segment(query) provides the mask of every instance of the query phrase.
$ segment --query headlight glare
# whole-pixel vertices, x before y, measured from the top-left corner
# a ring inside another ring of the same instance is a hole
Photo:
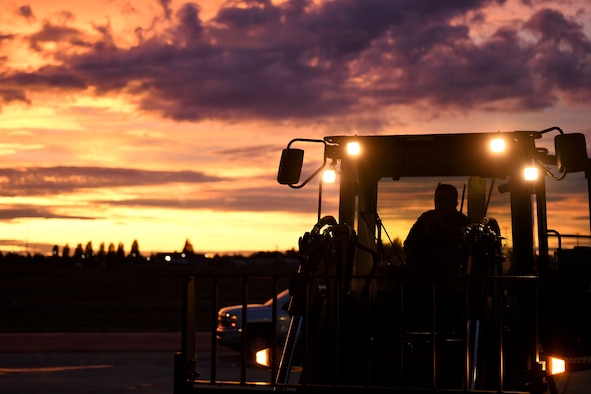
[[[505,152],[506,148],[506,143],[504,139],[502,138],[493,138],[490,142],[490,148],[491,152],[496,153],[501,153]]]
[[[322,179],[324,183],[335,183],[336,181],[336,170],[332,168],[328,168],[330,169],[326,169],[323,173]]]
[[[523,172],[523,176],[526,181],[535,181],[538,179],[539,173],[538,168],[534,166],[529,166],[525,168]]]
[[[547,374],[550,375],[554,375],[558,374],[563,373],[566,371],[566,364],[564,359],[557,358],[553,357],[548,357],[547,364]]]
[[[351,155],[352,156],[357,156],[360,154],[361,150],[361,148],[359,142],[355,141],[347,143],[346,150],[347,148],[347,154]]]

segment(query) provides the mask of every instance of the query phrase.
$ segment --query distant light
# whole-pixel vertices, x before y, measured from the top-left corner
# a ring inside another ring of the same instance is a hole
[[[172,261],[172,257],[170,255],[166,255],[164,258],[164,259],[166,262],[170,262]]]
[[[323,178],[322,178],[324,183],[335,183],[336,181],[336,172],[335,170],[331,168],[332,169],[328,169],[323,172]]]
[[[533,166],[529,166],[524,169],[523,175],[525,180],[528,181],[536,181],[538,178],[538,168]]]
[[[502,138],[493,138],[490,142],[490,148],[491,152],[496,153],[501,153],[505,151],[506,147],[506,143],[504,139]]]
[[[347,143],[347,144],[346,150],[347,148],[347,153],[352,156],[356,156],[360,154],[361,150],[359,142],[355,141]]]

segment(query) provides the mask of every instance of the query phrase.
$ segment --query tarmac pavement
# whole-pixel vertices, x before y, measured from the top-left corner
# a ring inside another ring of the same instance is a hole
[[[174,354],[180,350],[181,340],[180,333],[0,333],[0,393],[5,394],[17,394],[41,392],[45,394],[127,394],[131,393],[162,394],[171,394],[173,389]],[[591,394],[591,370],[556,376],[556,385],[560,394]],[[208,369],[208,355],[210,351],[211,333],[196,333],[197,368]],[[224,364],[228,371],[237,372],[240,368],[239,354],[223,349],[219,349],[218,359]]]
[[[0,353],[23,353],[36,352],[40,353],[55,352],[65,353],[70,352],[175,352],[180,350],[181,342],[181,334],[174,332],[156,332],[152,333],[0,333]],[[202,349],[209,348],[210,342],[210,333],[197,333],[196,338],[197,347]]]
[[[5,394],[41,393],[48,394],[122,394],[126,393],[169,394],[173,391],[174,356],[181,346],[181,333],[0,333],[0,393]],[[211,337],[209,333],[198,333],[196,337],[197,351],[209,351]]]

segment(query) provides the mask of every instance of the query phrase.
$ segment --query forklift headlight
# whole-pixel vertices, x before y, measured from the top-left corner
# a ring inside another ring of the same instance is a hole
[[[490,142],[490,143],[489,147],[491,152],[496,153],[501,153],[505,152],[506,148],[506,143],[504,139],[502,138],[493,138]]]
[[[534,166],[529,166],[525,168],[523,172],[523,176],[526,181],[535,181],[537,180],[539,175],[538,168]]]
[[[361,148],[359,142],[355,141],[351,142],[348,142],[346,147],[347,153],[348,155],[353,156],[357,156],[360,154],[361,150]]]
[[[322,179],[324,183],[335,183],[336,181],[336,170],[332,168],[329,168],[323,172],[323,176]]]

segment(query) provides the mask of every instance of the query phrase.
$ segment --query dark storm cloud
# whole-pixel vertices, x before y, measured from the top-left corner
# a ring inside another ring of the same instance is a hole
[[[38,32],[29,36],[29,43],[32,49],[39,51],[43,51],[42,44],[50,42],[57,43],[73,44],[78,45],[82,44],[79,31],[75,29],[62,26],[55,26],[48,22],[45,22],[41,30]]]
[[[146,185],[150,186],[170,184],[179,182],[190,183],[217,182],[223,179],[207,175],[201,172],[187,171],[153,171],[122,168],[84,167],[35,167],[33,168],[8,168],[0,169],[0,180],[1,190],[0,195],[7,196],[29,196],[68,193],[84,189],[113,188],[127,186],[139,186]]]
[[[170,19],[172,15],[172,10],[170,7],[172,0],[158,0],[158,1],[162,7],[164,12],[164,15],[166,19]]]
[[[30,47],[41,50],[46,41],[65,42],[86,50],[70,54],[63,52],[55,53],[62,65],[24,73],[14,70],[0,74],[0,89],[25,91],[54,87],[62,80],[66,89],[93,87],[98,93],[123,92],[135,95],[140,108],[179,120],[220,119],[306,119],[354,114],[395,105],[429,104],[434,110],[443,108],[505,110],[536,110],[554,106],[561,97],[571,101],[588,101],[591,95],[591,40],[569,15],[549,8],[508,23],[481,41],[474,41],[469,24],[487,24],[484,7],[493,4],[502,7],[503,1],[484,0],[478,1],[350,0],[328,1],[316,6],[306,0],[292,0],[275,6],[268,0],[229,2],[209,21],[201,21],[198,5],[187,3],[175,11],[168,0],[160,0],[164,18],[171,20],[171,26],[158,36],[138,26],[139,44],[130,48],[116,48],[108,26],[98,29],[102,37],[95,42],[83,41],[79,31],[46,23],[38,33],[29,37]],[[470,19],[465,25],[458,21]]]
[[[52,66],[45,66],[34,72],[22,73],[18,73],[8,76],[2,77],[2,86],[12,87],[5,90],[15,90],[20,86],[26,86],[31,89],[59,89],[63,90],[80,89],[84,89],[86,85],[85,81],[78,76],[60,67]]]
[[[30,103],[30,100],[26,96],[25,92],[21,90],[15,89],[0,89],[0,103],[7,103],[20,101],[21,102]]]
[[[317,202],[314,197],[316,197],[316,190],[312,189],[299,192],[298,196],[294,197],[293,190],[287,188],[281,189],[276,188],[272,191],[266,188],[235,189],[230,197],[226,194],[221,198],[191,199],[181,199],[175,200],[173,195],[170,199],[153,199],[147,198],[116,200],[94,201],[102,205],[147,208],[185,209],[189,210],[200,209],[211,209],[224,212],[284,212],[308,214],[315,211]],[[323,208],[330,209],[328,202]]]
[[[231,158],[229,160],[239,160],[244,161],[249,159],[252,161],[271,155],[275,156],[279,152],[284,148],[276,145],[267,144],[267,145],[248,146],[237,148],[221,150],[215,153]]]
[[[571,101],[578,100],[588,102],[591,98],[591,40],[585,36],[579,25],[565,19],[561,13],[551,10],[545,10],[536,14],[526,23],[525,27],[542,35],[539,47],[543,49],[532,59],[533,67],[537,70],[539,77],[543,80],[543,85],[547,91],[562,91]]]
[[[18,14],[28,20],[32,20],[36,18],[35,17],[30,6],[29,5],[25,5],[18,8]]]
[[[56,210],[51,207],[42,207],[25,204],[16,204],[9,206],[3,205],[3,207],[0,211],[0,221],[10,220],[24,218],[34,218],[57,219],[83,219],[81,220],[97,219],[97,217],[67,215],[56,213]]]

